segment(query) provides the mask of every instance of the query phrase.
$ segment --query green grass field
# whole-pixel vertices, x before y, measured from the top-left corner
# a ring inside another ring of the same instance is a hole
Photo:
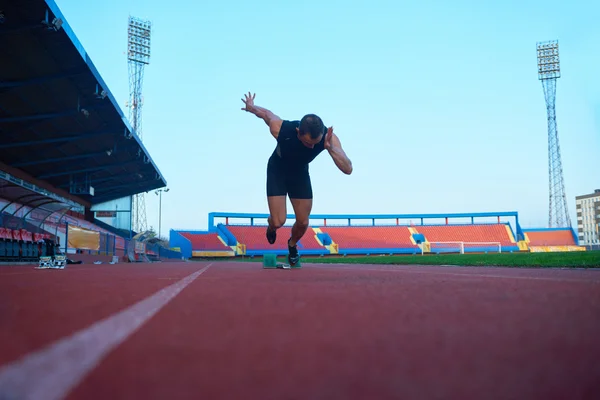
[[[430,255],[386,256],[329,257],[302,257],[302,263],[347,263],[370,264],[392,264],[445,265],[484,266],[529,267],[571,267],[600,268],[600,252],[596,251],[590,252],[521,253],[466,254]]]
[[[600,268],[600,251],[588,251],[584,252],[525,253],[460,254],[434,255],[416,255],[382,256],[378,255],[366,256],[351,256],[345,257],[337,256],[317,257],[303,256],[301,262],[306,263],[348,263],[361,264],[432,265],[490,266],[517,267],[541,267],[590,268]],[[252,262],[263,262],[261,257],[247,257],[235,259]],[[285,258],[281,255],[277,260],[285,262]]]

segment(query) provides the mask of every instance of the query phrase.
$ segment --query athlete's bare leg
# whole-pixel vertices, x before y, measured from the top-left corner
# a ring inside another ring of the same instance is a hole
[[[268,196],[267,199],[270,212],[268,219],[267,239],[272,245],[276,239],[276,230],[280,228],[285,224],[286,220],[287,211],[286,206],[286,196]]]
[[[288,244],[294,248],[297,244],[297,243],[303,236],[306,232],[308,228],[309,224],[309,217],[312,209],[313,201],[312,199],[290,199],[291,202],[294,209],[296,219],[294,224],[292,228],[291,238]]]

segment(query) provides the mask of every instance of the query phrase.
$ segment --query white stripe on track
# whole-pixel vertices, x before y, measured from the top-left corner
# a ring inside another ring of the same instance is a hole
[[[185,288],[210,267],[212,263],[120,312],[95,323],[89,327],[66,337],[1,368],[0,373],[0,399],[62,399],[96,367],[106,355],[123,342]]]

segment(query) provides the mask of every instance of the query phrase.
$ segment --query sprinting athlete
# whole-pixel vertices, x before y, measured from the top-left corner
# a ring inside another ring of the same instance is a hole
[[[286,206],[286,195],[289,196],[295,215],[295,222],[292,228],[291,236],[288,241],[288,261],[290,265],[295,265],[300,258],[297,248],[297,244],[307,230],[313,203],[313,195],[311,181],[309,173],[309,164],[324,150],[328,151],[335,164],[343,173],[350,175],[353,170],[352,163],[343,150],[340,140],[333,132],[333,127],[326,128],[320,117],[314,114],[306,114],[300,121],[294,120],[283,120],[272,112],[264,108],[254,105],[255,94],[248,93],[242,100],[246,106],[241,109],[249,112],[264,120],[277,142],[276,148],[270,157],[267,164],[267,178],[266,187],[268,204],[270,212],[266,234],[266,238],[271,245],[275,243],[278,229],[284,225],[287,213]]]

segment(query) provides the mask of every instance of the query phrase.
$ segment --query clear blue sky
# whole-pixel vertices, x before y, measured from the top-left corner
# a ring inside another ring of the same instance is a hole
[[[153,23],[151,64],[145,69],[143,123],[144,142],[172,189],[163,196],[163,236],[170,229],[206,229],[208,211],[267,212],[265,192],[266,163],[275,143],[264,122],[240,110],[244,92],[256,92],[256,104],[270,109],[284,119],[298,119],[306,113],[318,113],[327,125],[333,125],[355,167],[350,177],[339,172],[326,152],[310,165],[315,197],[313,213],[400,213],[518,211],[524,227],[547,226],[548,192],[546,111],[541,83],[537,79],[535,42],[559,39],[562,72],[557,91],[557,118],[570,213],[575,225],[575,196],[600,188],[599,169],[600,129],[600,29],[597,22],[600,6],[592,2],[530,1],[422,1],[316,2],[235,1],[217,2],[134,0],[55,0],[124,111],[128,95],[127,24],[129,14],[150,19]],[[148,223],[158,229],[158,202],[155,194],[147,194]]]

